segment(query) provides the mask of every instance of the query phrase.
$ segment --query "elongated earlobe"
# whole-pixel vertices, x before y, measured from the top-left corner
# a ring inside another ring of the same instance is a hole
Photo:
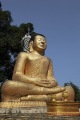
[[[32,40],[29,44],[29,51],[32,52],[33,50],[33,42]]]

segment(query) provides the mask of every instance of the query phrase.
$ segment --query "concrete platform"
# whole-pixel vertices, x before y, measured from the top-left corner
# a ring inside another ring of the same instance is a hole
[[[58,113],[59,111],[57,113],[55,112],[50,114],[50,111],[48,115],[48,108],[45,102],[37,101],[29,101],[25,102],[25,101],[23,102],[1,102],[0,105],[0,120],[80,120],[80,113],[75,115],[74,116],[70,114],[71,115],[67,114],[62,114],[61,116],[61,113]],[[59,104],[58,102],[57,104]],[[64,113],[66,113],[65,111]]]
[[[0,120],[80,120],[80,117],[78,116],[73,116],[75,117],[71,116],[70,117],[68,116],[59,116],[61,117],[53,116],[49,116],[44,113],[39,114],[41,113],[32,113],[28,114],[30,113],[25,114],[17,113],[18,114],[7,113],[5,114],[0,114]]]

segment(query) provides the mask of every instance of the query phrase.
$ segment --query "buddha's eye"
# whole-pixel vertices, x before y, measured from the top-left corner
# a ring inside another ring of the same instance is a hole
[[[41,41],[40,37],[38,40],[39,41]]]

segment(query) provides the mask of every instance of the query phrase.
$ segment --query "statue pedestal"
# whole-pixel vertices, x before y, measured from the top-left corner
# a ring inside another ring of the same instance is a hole
[[[49,102],[51,103],[47,103],[47,107],[48,105],[47,109],[47,113],[48,115],[59,116],[80,116],[79,107],[80,109],[80,102]]]
[[[46,102],[36,101],[24,101],[22,102],[0,102],[0,120],[5,120],[3,119],[10,120],[19,120],[17,119],[22,120],[39,120],[37,119],[44,120],[67,120],[71,119],[72,120],[76,120],[74,119],[79,120],[80,118],[80,114],[79,109],[80,103],[76,102],[78,103],[70,102],[57,102],[47,103],[47,104],[46,106]]]
[[[34,101],[29,101],[25,102],[26,101],[22,102],[1,102],[0,105],[0,113],[47,113],[47,109],[46,102]]]

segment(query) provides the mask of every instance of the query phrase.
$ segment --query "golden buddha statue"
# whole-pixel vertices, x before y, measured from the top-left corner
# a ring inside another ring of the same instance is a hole
[[[35,33],[37,34],[32,35],[29,43],[30,49],[30,51],[28,52],[23,52],[19,53],[14,69],[13,76],[12,75],[12,80],[9,80],[3,83],[1,91],[2,101],[21,101],[34,100],[38,100],[47,101],[52,99],[52,95],[56,94],[56,99],[62,99],[62,94],[66,89],[66,88],[58,86],[58,83],[54,77],[53,72],[52,64],[51,59],[46,57],[44,54],[47,45],[46,41],[46,37],[44,35]],[[74,91],[72,91],[72,97],[69,89],[67,89],[69,98],[69,100],[73,101],[74,99]]]

